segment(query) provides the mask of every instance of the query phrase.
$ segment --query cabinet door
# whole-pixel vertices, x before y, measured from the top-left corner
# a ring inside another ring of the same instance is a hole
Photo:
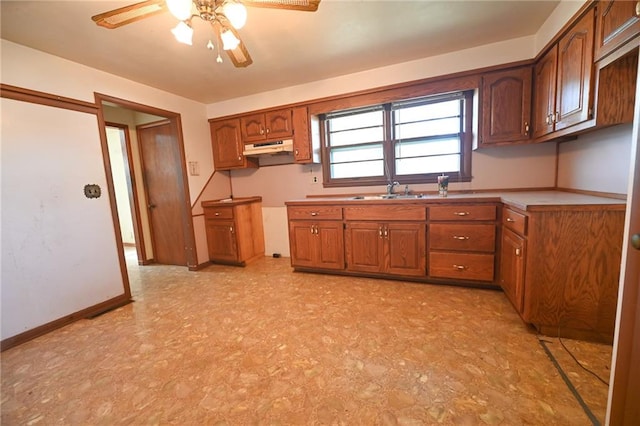
[[[480,145],[486,145],[524,141],[530,140],[531,106],[532,76],[531,66],[493,73],[484,75],[482,79],[482,132]]]
[[[376,222],[349,222],[345,231],[347,264],[347,270],[364,272],[377,273],[383,271],[384,229],[384,225]]]
[[[244,116],[240,118],[242,133],[242,139],[244,143],[254,142],[259,141],[265,140],[266,136],[265,115],[261,113],[260,114],[256,114]]]
[[[325,269],[344,269],[344,233],[342,221],[321,221],[316,224],[315,239],[316,251],[315,266]]]
[[[312,162],[312,152],[311,145],[309,121],[307,109],[306,107],[297,107],[292,109],[293,135],[294,161],[297,163],[308,163]]]
[[[558,42],[558,58],[555,127],[556,131],[590,119],[592,110],[591,93],[593,66],[594,13],[593,8],[571,28],[571,30]]]
[[[385,225],[383,232],[383,236],[386,242],[386,249],[388,253],[385,257],[389,260],[384,271],[393,274],[411,276],[426,276],[426,256],[425,245],[426,236],[425,232],[426,228],[424,223],[395,223],[391,222]]]
[[[541,137],[554,131],[553,120],[553,115],[555,111],[556,78],[557,70],[557,45],[556,45],[537,62],[534,68],[533,132],[533,138]]]
[[[270,139],[291,137],[293,135],[292,118],[292,114],[291,109],[285,109],[281,110],[268,112],[265,114],[266,138]]]
[[[238,262],[238,255],[234,221],[206,220],[206,231],[209,256],[210,260],[234,262]]]
[[[311,221],[289,221],[289,229],[291,256],[291,266],[310,267],[314,267],[316,264],[316,250],[315,246],[316,242],[315,231],[315,222]]]
[[[511,302],[519,313],[523,313],[524,293],[524,275],[525,253],[525,239],[507,229],[503,229],[500,264],[500,284],[507,297]]]
[[[608,0],[600,0],[597,5],[597,22],[596,27],[595,60],[598,61],[621,46],[640,33],[640,6],[638,2],[634,1]]]
[[[242,153],[243,149],[243,143],[241,138],[240,123],[238,118],[210,123],[210,127],[212,140],[212,146],[215,168],[221,170],[245,167],[244,157]]]

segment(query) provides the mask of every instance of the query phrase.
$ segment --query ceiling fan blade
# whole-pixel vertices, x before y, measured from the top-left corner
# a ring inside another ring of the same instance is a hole
[[[242,3],[247,6],[254,7],[281,9],[289,10],[308,11],[313,12],[317,10],[320,2],[320,0],[242,0]]]
[[[235,67],[242,68],[252,65],[253,61],[248,52],[244,44],[240,38],[236,30],[232,28],[229,28],[240,42],[236,48],[232,50],[226,50],[227,54]]]
[[[148,17],[165,11],[167,10],[164,0],[148,0],[113,10],[93,16],[92,19],[98,25],[109,29],[113,29]]]

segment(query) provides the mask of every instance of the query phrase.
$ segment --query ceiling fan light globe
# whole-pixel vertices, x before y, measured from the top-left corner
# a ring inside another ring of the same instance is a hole
[[[191,17],[192,0],[166,0],[166,4],[171,14],[181,21],[185,20]]]
[[[178,42],[189,45],[192,45],[193,33],[193,29],[189,25],[182,21],[175,27],[171,31]]]
[[[239,45],[240,41],[233,33],[233,32],[227,29],[228,30],[223,31],[220,35],[223,45],[223,50],[233,50]]]
[[[235,29],[241,29],[245,25],[247,18],[247,12],[246,8],[243,4],[233,1],[226,1],[222,7],[223,13],[228,20]]]

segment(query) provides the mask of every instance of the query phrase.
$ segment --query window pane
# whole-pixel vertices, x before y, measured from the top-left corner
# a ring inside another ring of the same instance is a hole
[[[424,157],[404,159],[396,159],[396,175],[424,174],[429,173],[437,173],[458,172],[460,168],[460,156],[456,154],[454,155],[432,157]]]
[[[460,132],[461,121],[459,117],[452,118],[447,118],[429,121],[421,121],[408,124],[396,124],[394,131],[395,131],[394,139],[404,139],[428,136],[452,134],[456,134]]]
[[[384,174],[383,160],[376,160],[372,161],[368,161],[352,163],[331,164],[331,174],[332,178],[349,178],[358,177],[381,176],[385,175]]]
[[[382,141],[383,139],[383,129],[381,125],[380,127],[357,129],[355,130],[343,131],[336,133],[332,133],[330,136],[330,146],[340,146],[365,143],[371,142]]]
[[[340,117],[331,118],[329,122],[329,132],[335,132],[345,130],[367,127],[378,126],[382,126],[383,122],[383,110],[374,111],[357,114],[348,115]]]
[[[341,163],[374,160],[382,160],[383,156],[383,151],[382,144],[377,144],[375,145],[350,147],[342,148],[335,148],[330,151],[330,164]]]
[[[458,153],[460,152],[460,142],[458,138],[450,138],[446,139],[424,140],[396,142],[395,149],[396,158],[407,157],[428,156]]]
[[[434,119],[439,118],[456,116],[460,114],[460,100],[453,100],[449,101],[411,107],[401,107],[398,109],[394,110],[394,117],[395,123],[405,123],[409,122]]]

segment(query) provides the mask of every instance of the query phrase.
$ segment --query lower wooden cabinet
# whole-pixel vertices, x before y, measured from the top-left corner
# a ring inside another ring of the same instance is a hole
[[[225,201],[202,201],[205,219],[205,226],[209,257],[210,261],[244,266],[248,262],[264,255],[264,234],[263,230],[261,197],[251,197],[247,198],[241,198]]]
[[[316,268],[325,269],[340,270],[344,269],[344,248],[343,225],[342,221],[330,220],[319,220],[315,221],[307,220],[297,220],[289,222],[289,229],[291,256],[291,264],[295,267]]]
[[[364,222],[347,222],[345,231],[346,246],[347,270],[368,273],[378,273],[420,277],[425,275],[425,223],[397,222]]]
[[[525,322],[532,324],[542,333],[611,342],[613,338],[624,222],[624,207],[563,206],[562,208],[547,207],[521,213],[510,208],[504,208],[500,270],[500,283],[505,293]]]

